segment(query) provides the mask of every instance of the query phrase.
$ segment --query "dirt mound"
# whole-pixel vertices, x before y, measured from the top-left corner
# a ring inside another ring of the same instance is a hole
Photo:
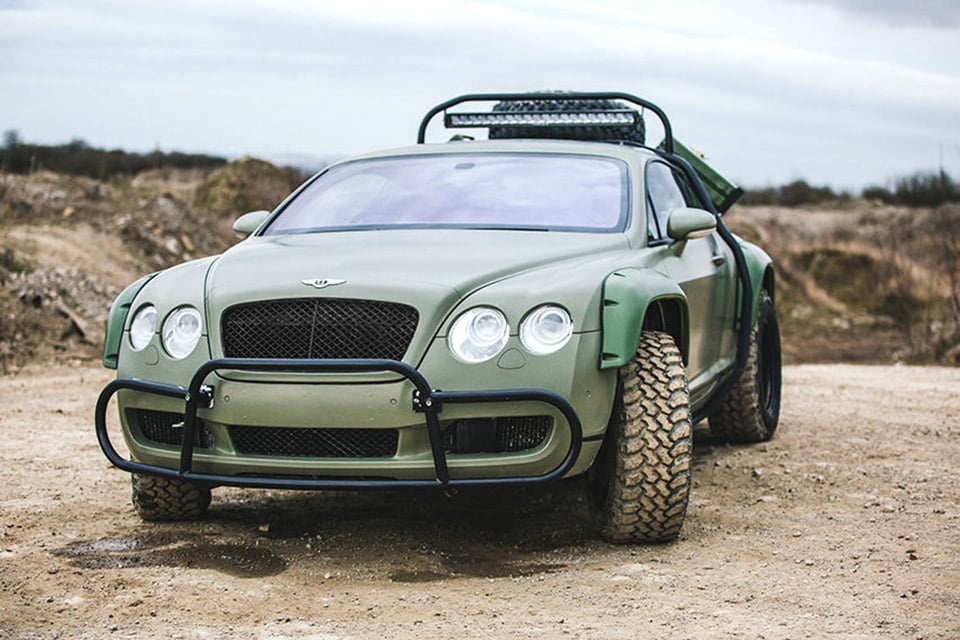
[[[860,201],[828,209],[736,207],[726,219],[734,231],[764,246],[773,257],[778,271],[778,305],[784,337],[784,348],[789,361],[932,362],[956,365],[960,360],[960,206],[949,205],[934,209],[910,209]]]
[[[103,317],[113,296],[138,276],[194,258],[220,253],[237,240],[231,228],[234,218],[247,211],[273,207],[303,180],[299,173],[248,157],[215,170],[155,169],[105,182],[42,171],[29,175],[0,174],[0,371],[36,360],[98,359]],[[767,248],[778,268],[777,299],[786,362],[917,362],[960,363],[960,205],[915,210],[862,200],[815,208],[735,207],[724,218],[736,233]]]
[[[116,230],[131,249],[139,254],[139,259],[149,271],[166,268],[199,257],[219,253],[237,239],[231,229],[232,219],[226,219],[201,208],[193,207],[169,193],[163,193],[140,204],[137,208],[122,215],[116,219]]]
[[[63,354],[70,350],[76,356],[91,358],[97,353],[102,330],[111,303],[117,292],[89,274],[72,267],[19,272],[0,271],[0,285],[9,295],[0,296],[0,363],[3,371],[36,359],[45,359],[57,353]]]
[[[247,210],[274,206],[302,179],[298,173],[257,160],[244,159],[215,171],[205,170],[154,169],[131,177],[119,177],[106,182],[42,171],[27,175],[0,174],[0,371],[10,371],[31,362],[70,359],[92,360],[99,358],[104,322],[112,299],[129,283],[141,275],[199,257],[220,253],[238,239],[231,229],[234,218]]]
[[[276,167],[268,162],[252,158],[243,158],[211,173],[197,188],[194,200],[194,204],[215,214],[237,217],[247,212],[262,209],[272,209],[282,201],[290,192],[304,180],[304,176],[294,169]]]
[[[58,268],[54,269],[42,269],[28,273],[15,274],[11,282],[19,300],[24,304],[39,308],[50,308],[65,307],[85,318],[96,321],[104,322],[114,296],[113,291],[94,277],[82,271],[72,268]]]

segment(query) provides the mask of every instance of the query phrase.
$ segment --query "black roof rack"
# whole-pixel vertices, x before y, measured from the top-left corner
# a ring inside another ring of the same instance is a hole
[[[525,102],[614,101],[636,106],[654,113],[662,124],[664,130],[663,151],[674,154],[674,144],[671,125],[664,111],[653,103],[627,93],[615,92],[532,92],[518,93],[464,94],[433,107],[424,117],[419,128],[417,143],[424,144],[428,124],[440,113],[444,113],[444,126],[448,128],[476,128],[501,129],[515,127],[527,131],[549,127],[554,131],[562,131],[581,126],[598,127],[609,127],[611,135],[602,139],[609,141],[619,141],[618,130],[622,131],[624,127],[639,125],[642,133],[642,122],[640,114],[633,108],[626,108],[621,104],[612,108],[605,106],[598,108],[589,105],[584,108],[542,111],[520,109],[484,112],[448,112],[450,108],[469,102]],[[548,137],[567,138],[564,134],[555,135],[551,133]],[[621,141],[637,143],[635,139],[625,139]]]

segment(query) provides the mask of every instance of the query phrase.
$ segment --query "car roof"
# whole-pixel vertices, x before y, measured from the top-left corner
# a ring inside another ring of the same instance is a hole
[[[619,159],[631,164],[643,163],[648,159],[658,155],[656,151],[645,147],[606,142],[540,139],[467,140],[430,143],[365,153],[340,160],[336,164],[366,159],[412,156],[483,153],[591,155]]]

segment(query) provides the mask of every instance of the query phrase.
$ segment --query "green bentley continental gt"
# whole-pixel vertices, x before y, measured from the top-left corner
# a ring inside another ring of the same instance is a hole
[[[601,533],[612,542],[664,542],[680,534],[691,488],[692,425],[705,418],[714,436],[736,443],[764,441],[775,433],[780,405],[780,351],[772,261],[761,249],[729,233],[721,217],[741,192],[674,138],[668,116],[652,102],[624,93],[532,93],[463,95],[432,108],[422,121],[416,146],[358,156],[333,164],[306,182],[275,209],[243,214],[233,227],[247,238],[221,255],[196,260],[142,278],[125,289],[111,307],[103,363],[118,373],[100,394],[95,417],[98,443],[112,464],[132,474],[133,504],[145,521],[202,517],[217,486],[328,490],[433,486],[451,492],[466,486],[536,484],[586,474]],[[130,458],[120,455],[108,436],[107,412],[115,405]],[[652,114],[663,133],[662,143],[648,147],[644,117]],[[469,129],[441,143],[425,143],[427,131]]]

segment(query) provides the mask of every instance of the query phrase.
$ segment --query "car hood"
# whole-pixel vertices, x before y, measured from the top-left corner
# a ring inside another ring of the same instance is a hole
[[[416,307],[420,315],[419,339],[426,340],[436,334],[443,320],[460,300],[482,287],[515,275],[602,252],[623,250],[629,245],[623,235],[518,231],[468,230],[408,230],[340,232],[252,237],[227,251],[208,272],[206,294],[209,327],[216,328],[221,311],[232,305],[256,300],[313,297],[361,299],[403,303]]]
[[[232,303],[257,299],[298,297],[315,295],[386,300],[415,304],[423,291],[437,304],[436,295],[462,297],[487,284],[526,271],[567,259],[626,248],[627,241],[620,234],[577,234],[569,233],[461,230],[397,230],[286,235],[252,238],[231,248],[216,262],[207,279],[207,299],[224,299]],[[319,289],[312,284],[318,280],[329,280],[325,289]]]

